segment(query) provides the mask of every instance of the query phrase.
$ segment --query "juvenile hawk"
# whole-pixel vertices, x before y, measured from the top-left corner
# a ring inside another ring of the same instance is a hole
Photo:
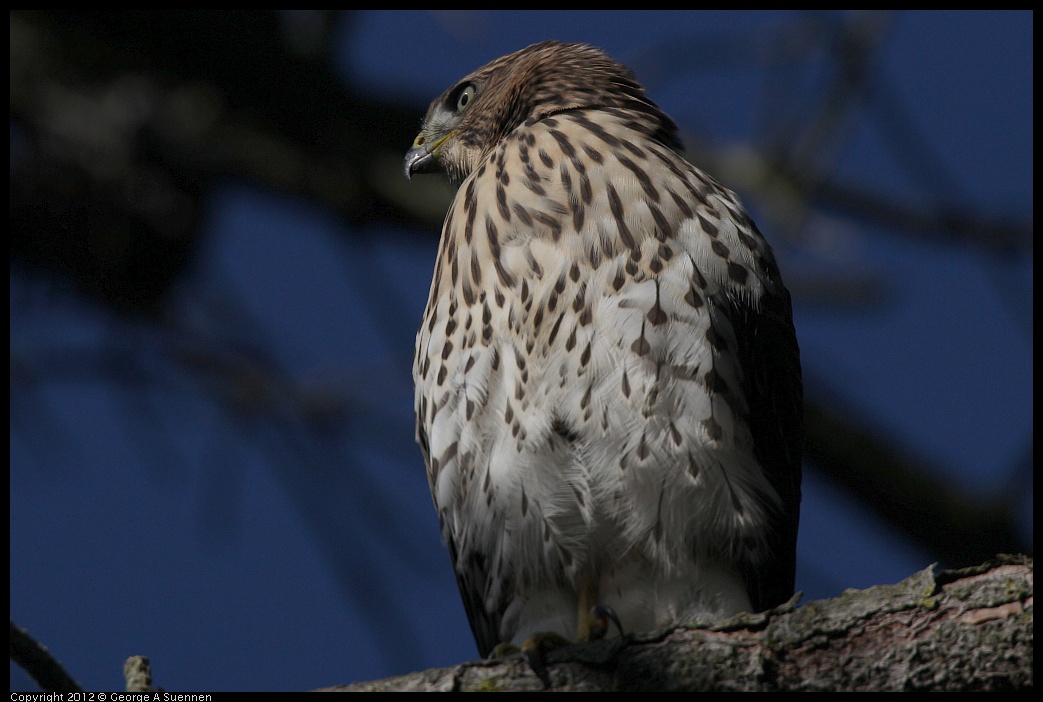
[[[734,194],[684,159],[675,124],[649,98],[627,69],[590,45],[542,42],[494,61],[459,81],[434,101],[405,160],[406,176],[441,169],[459,189],[445,219],[430,295],[416,343],[414,370],[417,431],[437,512],[479,651],[485,657],[499,642],[519,644],[540,631],[588,639],[592,604],[611,606],[627,630],[653,630],[684,620],[766,609],[785,601],[793,592],[801,475],[802,381],[790,300],[770,249]]]

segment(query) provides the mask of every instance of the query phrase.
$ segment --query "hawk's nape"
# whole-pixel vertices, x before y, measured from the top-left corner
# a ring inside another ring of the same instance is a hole
[[[586,45],[543,42],[496,60],[464,78],[433,102],[405,162],[405,175],[440,170],[460,187],[446,217],[428,303],[417,338],[414,370],[417,430],[438,515],[479,650],[484,657],[499,643],[520,643],[540,631],[586,638],[592,604],[607,605],[630,631],[658,629],[682,620],[714,618],[778,605],[792,595],[801,480],[802,382],[790,300],[771,250],[733,193],[683,158],[675,124],[646,95],[629,71],[602,52]]]

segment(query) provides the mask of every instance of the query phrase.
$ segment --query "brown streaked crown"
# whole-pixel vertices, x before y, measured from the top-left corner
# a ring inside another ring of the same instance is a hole
[[[545,41],[500,58],[466,76],[438,97],[429,108],[417,145],[423,145],[453,182],[459,184],[507,136],[520,125],[566,111],[589,109],[622,109],[637,117],[635,126],[655,140],[679,151],[681,147],[676,125],[646,94],[628,69],[598,49],[585,44]],[[407,156],[407,174],[432,169],[433,163],[424,168],[412,168]]]

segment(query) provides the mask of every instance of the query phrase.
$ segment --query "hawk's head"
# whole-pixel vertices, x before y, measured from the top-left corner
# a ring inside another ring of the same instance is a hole
[[[629,70],[598,49],[587,45],[545,41],[497,59],[460,80],[431,104],[420,132],[405,157],[405,175],[442,169],[454,184],[460,184],[516,127],[568,110],[597,109],[620,109],[634,114],[636,121],[652,138],[680,151],[676,125],[646,95]]]

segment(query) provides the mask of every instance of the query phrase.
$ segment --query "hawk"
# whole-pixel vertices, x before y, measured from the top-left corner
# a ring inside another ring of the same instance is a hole
[[[777,606],[792,596],[801,481],[802,379],[789,297],[771,250],[734,193],[684,159],[676,125],[650,98],[628,70],[595,47],[547,41],[497,59],[456,83],[432,103],[405,161],[405,176],[441,170],[458,188],[444,223],[427,306],[416,340],[414,365],[416,428],[438,517],[479,652],[485,657],[500,644],[520,644],[545,631],[573,639],[590,639],[594,604],[612,609],[628,631],[653,631],[685,620],[715,618]]]

